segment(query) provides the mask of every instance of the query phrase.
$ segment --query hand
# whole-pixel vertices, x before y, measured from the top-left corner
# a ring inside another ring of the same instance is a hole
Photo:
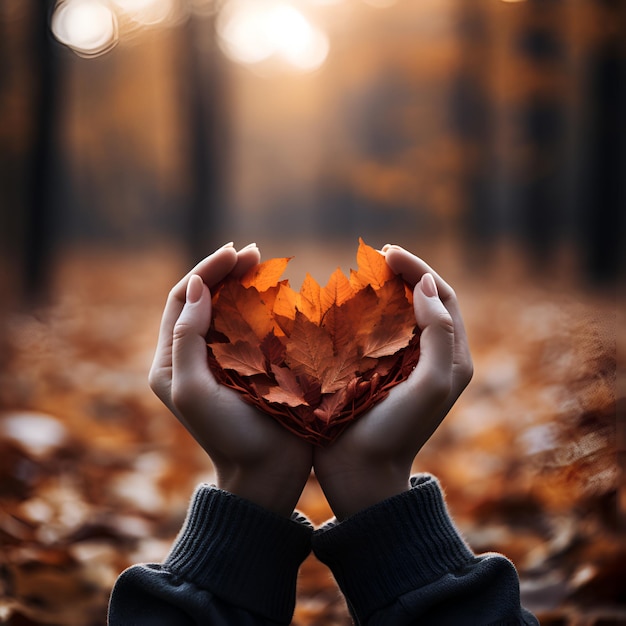
[[[473,369],[466,334],[455,294],[451,287],[423,261],[400,247],[387,245],[382,250],[390,267],[414,287],[414,306],[417,325],[421,328],[420,358],[416,367],[407,380],[393,388],[386,399],[376,405],[352,425],[332,445],[314,450],[314,468],[316,476],[337,519],[341,520],[365,508],[408,489],[411,467],[415,457],[444,418],[472,377]]]
[[[270,417],[243,401],[236,392],[218,383],[208,368],[206,338],[211,318],[211,288],[228,275],[241,275],[261,260],[255,243],[237,252],[231,244],[227,244],[202,261],[172,288],[167,300],[162,319],[157,347],[149,377],[150,386],[161,400],[181,422],[210,456],[216,470],[218,487],[254,502],[281,515],[287,516],[292,513],[310,473],[312,462],[311,446],[282,427]]]

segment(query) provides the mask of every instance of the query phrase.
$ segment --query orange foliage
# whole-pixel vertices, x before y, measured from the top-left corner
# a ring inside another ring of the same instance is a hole
[[[213,298],[213,319],[207,338],[211,368],[221,383],[240,392],[245,399],[272,416],[289,430],[315,444],[322,445],[333,440],[355,419],[387,395],[390,388],[406,379],[415,366],[419,356],[419,333],[416,326],[411,293],[400,276],[394,275],[381,254],[360,240],[357,256],[358,270],[352,270],[348,280],[338,268],[331,276],[326,286],[322,287],[308,274],[298,294],[293,291],[286,280],[279,281],[289,259],[273,259],[256,266],[241,278],[227,278],[215,291]]]

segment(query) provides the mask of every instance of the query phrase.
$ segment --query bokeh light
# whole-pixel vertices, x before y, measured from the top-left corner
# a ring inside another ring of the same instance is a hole
[[[397,0],[364,0],[365,3],[376,8],[387,8],[393,6]]]
[[[118,41],[118,27],[116,15],[109,5],[103,3],[98,0],[69,0],[57,5],[51,24],[52,31],[57,39],[82,56],[96,56],[106,52],[116,45]]]
[[[282,2],[263,2],[253,3],[241,1],[228,3],[219,15],[217,29],[222,49],[231,60],[246,64],[255,64],[272,58],[284,61],[294,68],[301,71],[311,71],[320,67],[327,57],[330,45],[326,34],[314,26],[307,17],[293,6]]]
[[[114,4],[132,20],[143,25],[155,25],[166,21],[172,16],[176,8],[174,0],[112,0]]]
[[[330,43],[328,35],[310,20],[307,10],[314,12],[345,3],[345,0],[303,0],[298,3],[291,0],[58,0],[52,19],[52,30],[57,39],[80,55],[88,57],[97,56],[110,50],[118,41],[136,33],[142,27],[178,25],[191,15],[204,17],[217,16],[216,31],[210,28],[205,32],[207,37],[217,36],[221,49],[230,60],[246,65],[257,65],[268,61],[273,62],[273,69],[288,68],[300,72],[311,72],[321,67],[329,55]],[[363,0],[365,4],[378,8],[392,7],[398,0]]]

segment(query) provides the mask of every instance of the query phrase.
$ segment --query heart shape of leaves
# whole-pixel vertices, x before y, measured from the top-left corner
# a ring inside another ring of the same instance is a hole
[[[401,277],[392,272],[382,255],[360,240],[357,256],[358,270],[351,270],[349,279],[338,268],[322,288],[308,273],[298,293],[291,289],[287,280],[279,280],[290,258],[271,259],[252,268],[241,278],[228,277],[214,289],[212,322],[207,336],[210,367],[219,382],[241,393],[243,398],[277,420],[281,425],[313,444],[324,445],[333,441],[353,421],[386,396],[392,387],[405,380],[414,368],[419,358],[419,330],[416,325],[412,301],[412,292]]]

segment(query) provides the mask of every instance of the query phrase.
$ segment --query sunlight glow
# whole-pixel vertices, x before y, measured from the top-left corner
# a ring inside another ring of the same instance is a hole
[[[98,0],[70,0],[57,6],[52,19],[51,28],[56,38],[82,56],[95,56],[106,52],[116,45],[118,38],[118,32],[116,15],[108,5]]]
[[[218,33],[223,41],[225,53],[235,61],[245,63],[257,63],[271,56],[274,50],[274,46],[268,38],[264,29],[266,13],[262,5],[252,6],[241,2],[228,4],[221,13],[217,23]]]
[[[284,2],[277,2],[240,0],[229,3],[220,14],[217,25],[218,32],[224,52],[234,61],[249,64],[255,64],[273,58],[279,58],[299,71],[311,71],[321,67],[330,50],[327,35],[318,29],[299,11],[291,5]]]
[[[166,21],[174,12],[175,8],[175,4],[173,0],[113,0],[111,1],[131,19],[139,24],[148,25],[154,25]]]
[[[387,8],[395,4],[397,0],[363,0],[369,5],[378,8]]]

